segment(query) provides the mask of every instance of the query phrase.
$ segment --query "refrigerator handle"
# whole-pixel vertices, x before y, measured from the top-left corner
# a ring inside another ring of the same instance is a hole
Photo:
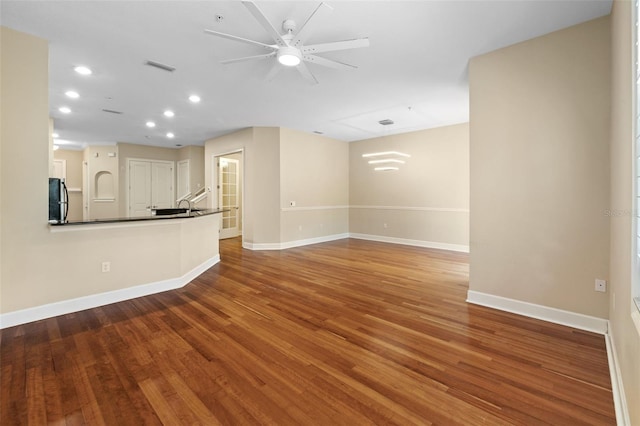
[[[63,223],[66,223],[67,221],[68,214],[69,210],[69,196],[67,187],[64,181],[62,181],[62,184],[64,192],[64,203],[66,204],[65,209],[64,216],[62,219]]]

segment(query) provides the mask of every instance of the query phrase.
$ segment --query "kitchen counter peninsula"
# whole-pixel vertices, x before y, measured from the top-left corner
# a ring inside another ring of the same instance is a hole
[[[172,214],[168,214],[139,217],[114,218],[94,219],[79,221],[71,221],[60,223],[49,223],[50,226],[55,227],[63,227],[81,225],[106,224],[125,223],[137,222],[160,221],[195,218],[215,214],[222,213],[229,210],[223,209],[194,209],[189,212]]]
[[[32,275],[43,281],[56,283],[51,289],[63,288],[58,299],[52,302],[36,303],[34,307],[3,315],[3,325],[10,324],[15,325],[68,313],[183,287],[220,261],[219,244],[219,233],[222,209],[195,210],[172,214],[174,210],[150,217],[100,219],[47,225],[49,231],[32,249],[42,254],[38,258],[43,259]],[[39,273],[39,267],[47,273]]]

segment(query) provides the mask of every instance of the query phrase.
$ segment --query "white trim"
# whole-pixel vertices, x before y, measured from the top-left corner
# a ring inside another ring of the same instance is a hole
[[[425,207],[403,206],[384,206],[362,205],[351,205],[350,208],[357,209],[387,210],[419,211],[442,212],[453,212],[468,213],[471,211],[467,208],[462,208],[446,207],[442,208],[438,207]]]
[[[328,210],[347,209],[351,207],[348,205],[337,205],[335,206],[313,206],[291,207],[285,207],[281,208],[281,211],[285,212],[290,211],[301,211],[324,210]]]
[[[608,331],[608,320],[596,317],[531,303],[475,291],[469,290],[467,294],[467,302],[525,316],[600,334],[606,334]]]
[[[338,240],[349,238],[349,233],[344,233],[342,234],[336,234],[306,239],[280,243],[257,243],[243,242],[243,248],[254,250],[280,250],[303,246]]]
[[[630,426],[631,424],[626,399],[620,367],[615,348],[615,344],[613,336],[610,332],[604,335],[605,339],[612,389],[612,393],[614,404],[617,423],[618,426]]]
[[[7,313],[0,314],[0,329],[53,317],[92,308],[175,289],[183,287],[211,267],[220,261],[219,253],[180,277],[97,294],[85,296]]]
[[[352,238],[373,241],[397,244],[413,246],[446,250],[468,253],[470,249],[468,245],[464,245],[447,243],[419,240],[408,239],[393,237],[368,234],[350,233],[348,237]]]

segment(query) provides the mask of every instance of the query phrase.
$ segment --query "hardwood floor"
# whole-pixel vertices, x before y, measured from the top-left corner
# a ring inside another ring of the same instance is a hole
[[[0,416],[1,425],[46,424],[130,425],[165,424],[387,425],[616,424],[604,340],[602,336],[465,303],[468,280],[468,258],[465,254],[348,239],[283,251],[255,252],[241,249],[239,239],[221,241],[221,262],[181,289],[2,330],[0,334],[1,401]]]

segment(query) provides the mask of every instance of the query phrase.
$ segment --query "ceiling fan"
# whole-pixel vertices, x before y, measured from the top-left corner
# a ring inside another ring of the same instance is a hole
[[[331,13],[333,8],[325,3],[321,3],[314,11],[298,31],[295,21],[287,19],[281,24],[285,34],[280,34],[273,26],[256,4],[250,1],[243,1],[242,3],[273,39],[276,44],[269,44],[207,29],[203,31],[208,34],[241,42],[264,48],[269,53],[221,61],[224,64],[253,60],[268,59],[274,59],[272,67],[265,79],[270,80],[282,69],[281,65],[296,68],[305,79],[314,84],[319,83],[305,63],[311,63],[336,69],[356,69],[356,66],[332,60],[315,55],[319,53],[365,47],[369,47],[369,38],[363,38],[308,45],[303,44],[309,34],[315,22]]]

